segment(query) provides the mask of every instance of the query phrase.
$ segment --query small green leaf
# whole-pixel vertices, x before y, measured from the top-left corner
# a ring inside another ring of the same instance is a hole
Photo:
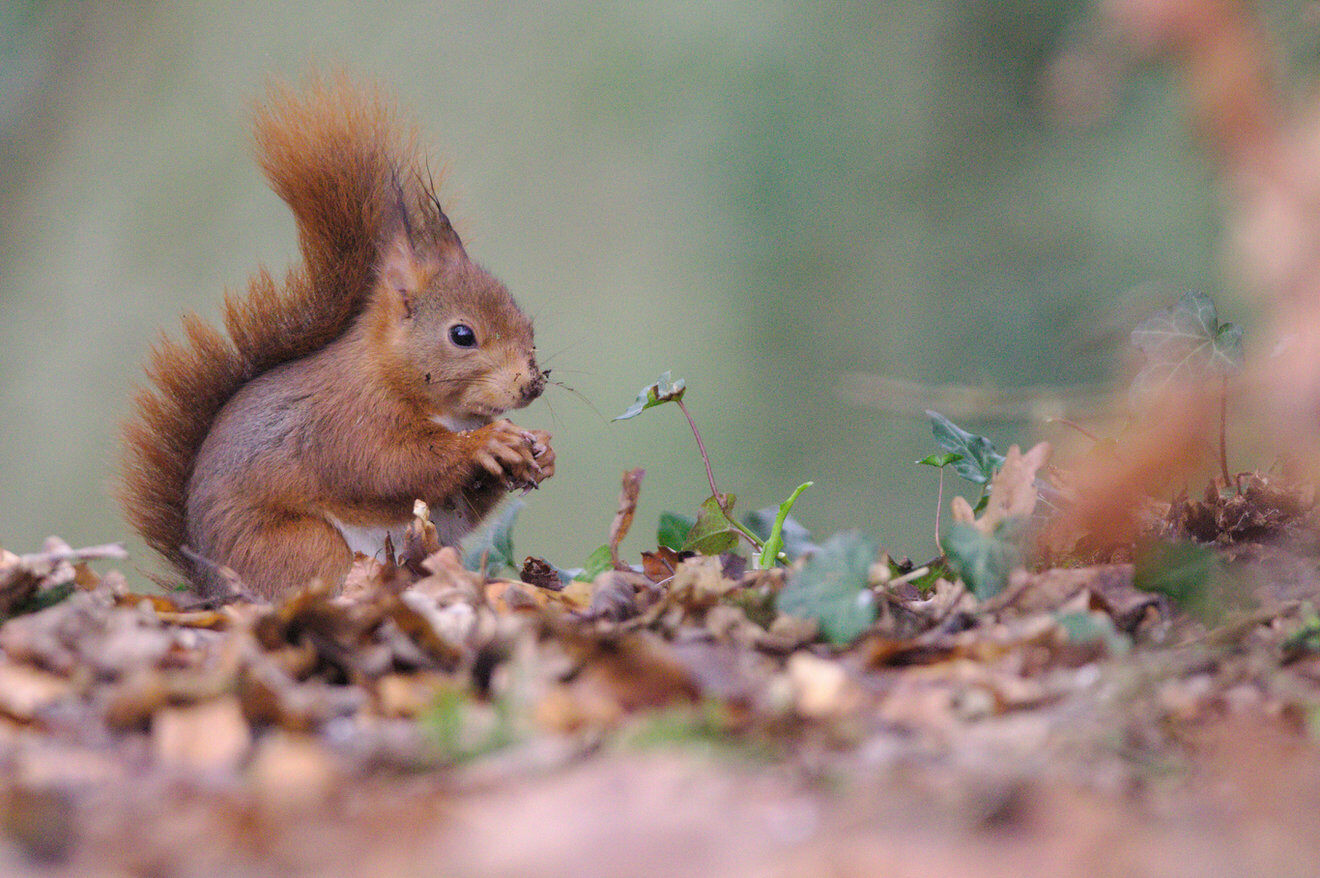
[[[697,518],[668,511],[660,513],[657,537],[658,545],[669,548],[675,551],[680,551],[695,523]]]
[[[1181,609],[1208,623],[1216,622],[1227,608],[1227,595],[1230,585],[1227,580],[1227,573],[1215,553],[1207,547],[1189,543],[1155,544],[1141,552],[1135,560],[1134,573],[1134,587],[1164,595]]]
[[[487,576],[494,576],[506,568],[517,570],[518,565],[514,557],[512,531],[518,514],[525,504],[520,500],[514,500],[506,505],[494,520],[464,540],[463,563],[467,569],[480,572]],[[486,559],[485,568],[481,569],[483,555]]]
[[[1132,402],[1139,403],[1177,382],[1198,381],[1235,372],[1242,363],[1242,328],[1235,324],[1219,321],[1214,302],[1201,292],[1186,292],[1172,308],[1160,311],[1137,326],[1131,334],[1131,342],[1145,356],[1146,364],[1133,381],[1131,392]]]
[[[790,496],[779,505],[768,535],[764,537],[753,528],[749,527],[758,538],[763,540],[763,546],[756,560],[756,566],[762,569],[773,567],[778,561],[783,552],[788,560],[792,559],[785,550],[787,538],[785,532],[790,518],[789,513],[801,494],[814,483],[809,481],[798,486]],[[793,526],[801,533],[797,536],[809,539],[805,528],[794,521]],[[748,519],[754,519],[758,513],[754,513]]]
[[[876,549],[871,539],[857,531],[835,534],[793,574],[776,600],[779,612],[802,618],[816,620],[824,637],[833,644],[841,646],[849,644],[868,628],[875,619],[876,610],[872,594],[867,586],[869,569],[876,557]]]
[[[438,758],[446,764],[463,764],[506,748],[518,740],[519,734],[507,696],[497,697],[487,704],[477,701],[461,689],[442,689],[429,707],[419,718],[419,724],[428,734],[435,747]]]
[[[1083,645],[1102,643],[1109,655],[1118,656],[1126,654],[1132,646],[1131,638],[1117,630],[1111,618],[1103,613],[1083,610],[1056,615],[1055,620],[1062,627],[1069,643]]]
[[[941,539],[941,546],[953,570],[977,598],[986,599],[999,593],[1007,584],[1010,572],[1021,562],[1020,550],[1012,541],[997,536],[988,536],[971,524],[959,522],[952,525]]]
[[[581,581],[592,582],[600,574],[611,569],[613,565],[611,553],[608,545],[602,545],[592,552],[585,561],[582,569],[575,574],[574,579]]]
[[[1308,602],[1303,602],[1300,615],[1301,620],[1297,627],[1280,643],[1280,649],[1285,662],[1320,653],[1320,617],[1316,613],[1314,607]]]
[[[62,602],[77,590],[75,583],[68,582],[38,590],[14,606],[8,614],[0,613],[0,625],[14,617],[25,614],[38,612]]]
[[[916,462],[919,465],[925,465],[940,468],[957,462],[963,460],[963,455],[955,452],[947,452],[941,455],[932,454]]]
[[[1004,456],[998,453],[988,438],[967,432],[933,410],[927,410],[926,414],[932,420],[932,432],[938,444],[947,451],[960,455],[959,459],[951,462],[956,472],[964,478],[978,484],[987,484],[1004,462]]]
[[[611,420],[616,421],[632,418],[646,410],[664,403],[681,399],[685,390],[685,381],[681,379],[671,379],[671,371],[666,371],[654,382],[641,390],[633,404],[621,414]]]
[[[1242,344],[1244,329],[1239,325],[1232,323],[1223,323],[1219,327],[1215,337],[1215,350],[1214,361],[1226,370],[1231,370],[1241,366],[1243,361]]]
[[[736,526],[721,507],[717,498],[712,496],[702,503],[695,522],[682,546],[680,551],[690,551],[705,555],[717,555],[731,550],[737,545],[739,532]],[[731,493],[726,496],[726,508],[731,511],[736,498]]]
[[[951,573],[942,558],[933,560],[929,565],[924,565],[925,572],[914,579],[907,579],[922,595],[927,597],[940,578],[949,579],[954,578],[955,574]],[[890,557],[888,564],[891,579],[910,575],[914,569],[909,561],[903,566]]]

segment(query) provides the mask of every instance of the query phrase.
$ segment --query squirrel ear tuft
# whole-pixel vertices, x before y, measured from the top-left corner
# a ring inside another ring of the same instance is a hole
[[[422,215],[424,234],[430,248],[442,259],[450,259],[465,256],[463,244],[432,190],[428,187],[425,191],[425,200],[422,206]]]
[[[387,222],[396,228],[396,236],[401,235],[404,243],[416,257],[442,262],[466,257],[462,242],[436,196],[434,183],[428,171],[415,170],[415,178],[410,186],[396,173],[392,179],[393,197],[386,208],[389,214]]]

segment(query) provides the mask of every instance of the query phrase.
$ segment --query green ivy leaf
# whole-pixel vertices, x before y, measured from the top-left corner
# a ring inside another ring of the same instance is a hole
[[[940,578],[951,579],[956,575],[951,573],[943,558],[933,560],[928,566],[925,573],[914,579],[907,580],[924,596],[928,596]],[[909,575],[914,569],[909,561],[902,565],[893,558],[888,558],[887,563],[891,579]]]
[[[0,625],[12,618],[24,614],[39,612],[65,600],[77,590],[75,583],[69,582],[38,590],[12,608],[9,614],[0,613]]]
[[[611,569],[613,565],[612,556],[608,545],[602,545],[592,552],[585,561],[583,568],[575,573],[574,579],[581,581],[592,582],[600,574]]]
[[[999,593],[1007,584],[1010,572],[1021,563],[1021,552],[1013,540],[1004,538],[1011,534],[989,536],[971,524],[959,522],[949,526],[940,543],[952,569],[977,598],[986,599]],[[1001,526],[1001,532],[1007,529]]]
[[[869,569],[876,557],[876,548],[871,539],[857,531],[837,533],[824,543],[789,580],[777,598],[777,609],[782,613],[806,619],[816,620],[824,637],[834,645],[842,646],[851,643],[871,625],[875,618],[876,612],[872,593],[867,586]]]
[[[1219,621],[1228,607],[1228,597],[1232,590],[1228,573],[1213,550],[1204,546],[1184,542],[1152,545],[1141,552],[1135,560],[1134,571],[1134,586],[1139,589],[1162,594],[1181,609],[1209,624]]]
[[[1171,309],[1160,311],[1137,326],[1131,333],[1131,342],[1145,356],[1146,364],[1133,381],[1131,392],[1133,402],[1138,403],[1178,381],[1198,381],[1234,372],[1241,366],[1243,329],[1236,324],[1219,321],[1215,305],[1209,297],[1199,292],[1186,292]]]
[[[958,455],[958,459],[948,461],[959,475],[974,483],[986,485],[1004,463],[1005,457],[998,453],[988,438],[965,431],[940,414],[928,409],[926,413],[932,422],[932,432],[937,443],[948,452]]]
[[[681,379],[671,379],[671,371],[666,371],[654,382],[641,390],[633,404],[621,414],[611,420],[616,421],[632,418],[646,410],[664,403],[681,399],[685,390],[685,381]]]
[[[948,452],[941,455],[933,454],[915,462],[919,465],[925,465],[940,468],[957,462],[963,460],[963,455],[955,452]]]
[[[494,576],[506,568],[517,570],[518,566],[514,556],[512,532],[517,516],[525,504],[520,500],[514,500],[506,505],[491,522],[464,540],[463,563],[467,569],[482,573],[487,576]],[[485,568],[481,568],[483,555],[486,559]]]
[[[721,507],[717,498],[712,496],[702,503],[696,520],[679,551],[690,551],[705,555],[717,555],[731,550],[737,545],[739,533],[736,526]],[[725,507],[731,511],[736,499],[734,494],[727,494]]]
[[[695,523],[697,518],[668,511],[660,513],[657,535],[658,545],[669,548],[676,552],[680,551]]]
[[[1099,612],[1083,610],[1073,612],[1056,614],[1055,619],[1063,630],[1070,643],[1084,645],[1098,643],[1103,644],[1109,655],[1120,656],[1125,654],[1131,649],[1132,639],[1117,629],[1109,615]]]
[[[519,736],[508,697],[502,696],[491,700],[488,705],[478,704],[472,696],[459,689],[442,689],[428,708],[419,718],[419,725],[428,732],[440,758],[444,763],[457,765],[466,763],[505,748],[516,742]]]
[[[1281,642],[1280,647],[1284,661],[1291,661],[1310,655],[1320,653],[1320,617],[1316,613],[1314,608],[1308,601],[1301,604],[1301,620],[1297,627]]]

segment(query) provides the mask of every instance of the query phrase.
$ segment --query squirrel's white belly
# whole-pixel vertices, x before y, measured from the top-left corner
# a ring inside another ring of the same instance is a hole
[[[347,525],[331,514],[324,512],[324,517],[339,533],[351,552],[384,561],[385,537],[389,537],[396,554],[405,547],[405,537],[409,522],[402,522],[392,525]],[[457,545],[473,528],[477,523],[472,516],[460,508],[431,510],[431,521],[436,527],[438,539],[441,545]]]
[[[332,515],[326,513],[325,518],[340,534],[351,552],[364,555],[381,561],[385,559],[385,543],[388,536],[396,553],[403,549],[407,522],[389,526],[381,525],[373,526],[345,524]]]

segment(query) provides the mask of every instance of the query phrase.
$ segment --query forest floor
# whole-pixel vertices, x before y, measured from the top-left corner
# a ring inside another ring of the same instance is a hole
[[[1135,587],[1142,574],[1126,562],[1015,572],[1002,593],[979,600],[956,578],[920,583],[880,560],[866,574],[873,621],[847,644],[830,645],[817,622],[778,612],[776,599],[802,568],[752,571],[730,556],[686,556],[662,550],[566,588],[526,565],[522,582],[469,573],[453,550],[428,547],[411,566],[361,561],[340,593],[312,587],[273,604],[238,600],[216,607],[130,592],[119,572],[94,573],[87,553],[53,543],[36,556],[0,556],[0,873],[16,875],[386,874],[391,875],[1025,875],[1315,875],[1320,858],[1320,584],[1313,553],[1271,541],[1222,541],[1215,550],[1237,591],[1231,606],[1201,606]]]

